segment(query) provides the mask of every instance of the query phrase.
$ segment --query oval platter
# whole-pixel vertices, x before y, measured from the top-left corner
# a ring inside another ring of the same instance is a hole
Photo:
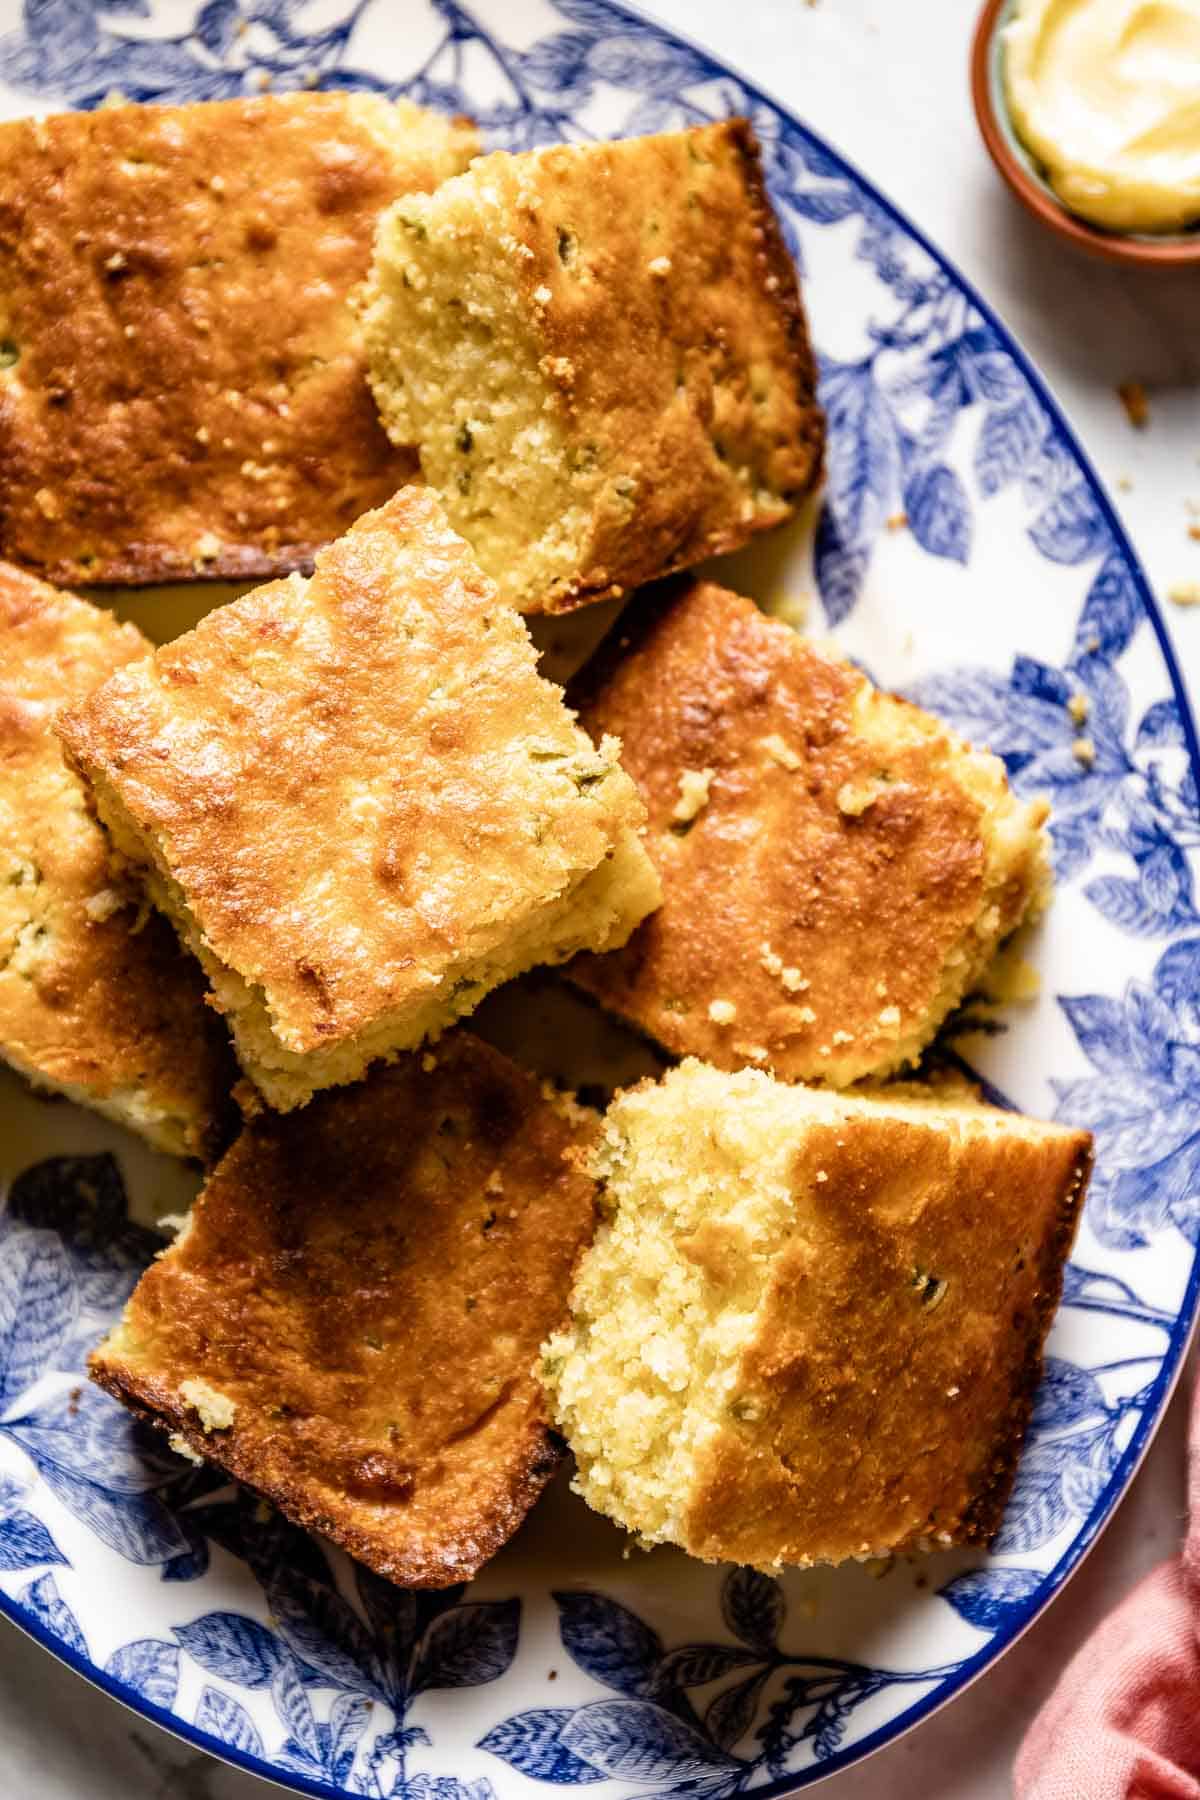
[[[322,0],[133,0],[0,4],[0,112],[96,105],[115,89],[136,100],[178,102],[316,85],[381,89],[477,116],[495,146],[651,132],[733,112],[749,114],[763,143],[772,192],[803,273],[830,428],[828,481],[819,517],[735,561],[729,576],[767,605],[808,598],[810,628],[833,632],[879,681],[928,705],[1003,756],[1018,791],[1051,796],[1058,898],[1024,953],[1039,977],[1033,998],[968,1014],[952,1047],[1001,1100],[1092,1128],[1099,1159],[1016,1486],[994,1551],[768,1576],[635,1552],[559,1482],[512,1545],[464,1592],[405,1594],[330,1554],[258,1501],[164,1451],[83,1378],[84,1360],[160,1243],[143,1223],[186,1206],[195,1182],[103,1123],[0,1077],[5,1210],[0,1215],[0,1610],[97,1685],[191,1742],[302,1793],[435,1800],[533,1800],[573,1786],[607,1796],[767,1797],[797,1790],[895,1738],[989,1666],[1052,1598],[1114,1511],[1160,1418],[1186,1346],[1196,1304],[1200,1197],[1200,915],[1195,896],[1198,749],[1187,702],[1151,593],[1109,504],[1046,387],[988,307],[883,196],[788,112],[701,52],[606,0]],[[550,985],[536,983],[492,1012],[492,1031],[566,1076],[636,1068],[639,1060]]]

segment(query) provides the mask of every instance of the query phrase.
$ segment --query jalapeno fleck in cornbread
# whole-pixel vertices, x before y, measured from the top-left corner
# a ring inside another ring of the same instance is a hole
[[[427,489],[408,488],[317,557],[315,576],[274,583],[208,615],[196,629],[115,678],[60,723],[63,736],[119,849],[143,868],[151,894],[204,965],[245,1070],[273,1107],[301,1106],[317,1088],[355,1081],[373,1060],[414,1046],[472,1009],[490,989],[529,966],[619,944],[658,899],[658,880],[639,838],[645,811],[609,740],[594,748],[553,685],[540,677],[525,625],[480,572]]]
[[[823,428],[797,278],[765,190],[757,143],[746,120],[732,119],[680,133],[489,155],[430,195],[400,199],[380,222],[365,318],[372,384],[384,423],[397,443],[418,443],[424,475],[438,490],[452,522],[511,601],[525,611],[557,611],[613,594],[736,545],[787,518],[820,476]]]
[[[349,295],[366,274],[377,213],[402,193],[430,188],[465,167],[479,144],[470,124],[366,93],[309,92],[170,107],[129,105],[0,124],[0,553],[46,577],[76,584],[155,582],[203,577],[260,578],[311,565],[312,553],[411,478],[416,456],[387,442],[371,401]]]
[[[761,614],[751,602],[708,582],[661,591],[620,622],[571,695],[592,735],[616,734],[649,813],[647,844],[663,882],[663,905],[614,956],[577,960],[570,977],[609,1008],[678,1054],[695,1054],[722,1068],[761,1064],[785,1079],[844,1085],[910,1065],[986,968],[1001,940],[1046,901],[1049,883],[1044,801],[1021,802],[1009,790],[1003,765],[913,705],[877,690],[855,666]]]
[[[562,1320],[574,1261],[594,1230],[593,1182],[578,1164],[598,1122],[580,1109],[544,1099],[534,1079],[467,1034],[456,1032],[425,1057],[410,1057],[289,1117],[263,1116],[248,1127],[211,1177],[178,1239],[144,1275],[119,1325],[91,1359],[92,1377],[165,1431],[179,1450],[217,1464],[388,1578],[407,1586],[439,1587],[470,1578],[513,1532],[557,1465],[561,1453],[534,1370],[540,1340]]]
[[[688,1060],[662,1080],[624,1092],[609,1110],[594,1160],[608,1214],[573,1283],[570,1324],[546,1343],[542,1366],[554,1417],[575,1455],[583,1498],[648,1543],[674,1542],[695,1556],[771,1568],[989,1541],[1000,1526],[1091,1164],[1089,1135],[981,1105],[965,1087],[943,1093],[902,1086],[869,1099],[783,1085],[752,1069],[730,1075]]]
[[[202,972],[179,948],[166,921],[148,913],[137,885],[115,869],[105,835],[89,812],[83,783],[67,766],[52,725],[59,707],[79,701],[117,669],[150,655],[151,646],[132,625],[0,563],[0,1058],[38,1086],[51,1088],[124,1124],[161,1149],[183,1157],[206,1157],[215,1150],[235,1071],[224,1031],[206,1005]]]

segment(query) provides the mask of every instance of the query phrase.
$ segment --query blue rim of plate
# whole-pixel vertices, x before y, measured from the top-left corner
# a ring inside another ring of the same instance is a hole
[[[970,1686],[1036,1622],[1090,1551],[1126,1495],[1164,1417],[1200,1319],[1200,1253],[1198,1249],[1149,1401],[1107,1484],[1068,1547],[1025,1605],[1012,1609],[1015,1616],[930,1693],[870,1734],[809,1768],[753,1789],[753,1800],[780,1800],[862,1761],[908,1733]],[[683,45],[717,78],[731,74],[746,94],[772,111],[841,169],[955,284],[999,338],[1046,411],[1089,488],[1123,558],[1160,651],[1180,717],[1190,765],[1200,784],[1200,740],[1185,683],[1162,615],[1122,521],[1056,395],[1018,339],[951,259],[844,154],[801,121],[791,108],[684,34],[618,0],[605,0],[611,14]],[[127,1684],[113,1678],[44,1629],[17,1601],[0,1591],[0,1614],[96,1688],[181,1741],[283,1789],[329,1800],[346,1800],[347,1789],[317,1781],[240,1750],[154,1704]]]

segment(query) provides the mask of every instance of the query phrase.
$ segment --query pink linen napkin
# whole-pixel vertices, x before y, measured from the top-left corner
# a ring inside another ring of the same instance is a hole
[[[1014,1770],[1016,1800],[1200,1800],[1200,1382],[1193,1397],[1188,1487],[1190,1523],[1181,1556],[1156,1568],[1094,1633],[1070,1664],[1026,1736]]]

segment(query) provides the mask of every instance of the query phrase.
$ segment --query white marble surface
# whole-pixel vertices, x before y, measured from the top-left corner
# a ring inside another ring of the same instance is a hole
[[[974,7],[965,0],[761,0],[660,0],[646,10],[709,47],[795,108],[874,178],[953,256],[1024,341],[1050,379],[1116,498],[1158,591],[1200,578],[1200,542],[1188,537],[1190,501],[1200,515],[1199,275],[1132,274],[1083,261],[1026,221],[1003,192],[980,147],[970,110],[965,68]],[[831,1778],[822,1791],[835,1800],[922,1796],[922,1800],[999,1800],[1009,1793],[1011,1762],[1023,1731],[1063,1665],[1092,1627],[1138,1578],[1177,1546],[1183,1518],[1185,1399],[1195,1375],[1196,1358],[1131,1493],[1096,1550],[1061,1598],[997,1668],[916,1732],[864,1765]],[[20,1800],[255,1800],[268,1786],[190,1750],[120,1709],[7,1627],[0,1624],[0,1797]],[[1200,687],[1200,607],[1187,613],[1167,605],[1168,622],[1188,677]],[[1148,388],[1152,418],[1143,433],[1131,429],[1114,395],[1117,382],[1139,378]]]

